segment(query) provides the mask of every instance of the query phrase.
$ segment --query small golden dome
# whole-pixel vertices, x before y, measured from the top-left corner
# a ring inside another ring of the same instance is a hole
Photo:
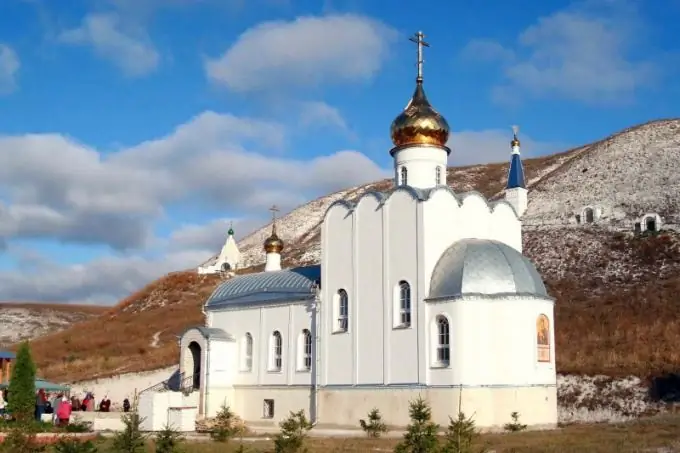
[[[432,145],[445,147],[449,137],[450,130],[446,119],[433,108],[428,101],[422,85],[422,81],[419,80],[416,87],[415,93],[404,111],[392,122],[391,129],[391,138],[396,148],[408,145]]]
[[[520,146],[520,142],[517,136],[518,135],[514,135],[513,139],[511,142],[511,147],[518,147]]]
[[[270,236],[264,242],[264,249],[266,253],[281,253],[284,247],[284,243],[278,236],[274,230]]]

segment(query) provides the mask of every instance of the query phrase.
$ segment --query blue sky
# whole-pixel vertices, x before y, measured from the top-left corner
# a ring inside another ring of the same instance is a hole
[[[520,124],[524,156],[535,156],[594,141],[620,129],[657,118],[675,117],[679,101],[680,37],[672,31],[680,19],[680,1],[603,0],[524,2],[522,7],[502,1],[397,3],[385,0],[296,1],[292,0],[75,0],[64,2],[31,0],[4,0],[0,17],[0,275],[0,299],[110,303],[161,274],[197,264],[218,249],[228,222],[234,220],[241,236],[266,219],[266,206],[276,203],[287,209],[331,191],[377,179],[389,174],[389,123],[407,103],[414,87],[415,49],[408,36],[423,29],[431,46],[425,51],[425,86],[430,100],[453,127],[451,166],[509,159],[510,124]]]

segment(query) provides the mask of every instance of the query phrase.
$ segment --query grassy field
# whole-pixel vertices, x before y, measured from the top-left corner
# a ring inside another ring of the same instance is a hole
[[[526,432],[482,435],[476,445],[480,449],[502,453],[611,453],[656,452],[660,448],[666,448],[665,453],[680,452],[680,415],[675,414],[648,418],[621,424],[574,425],[551,431],[530,431]],[[310,453],[324,453],[339,452],[362,453],[372,451],[391,452],[400,439],[384,439],[370,440],[366,438],[309,438],[307,444]],[[184,450],[193,453],[213,453],[234,452],[238,447],[238,441],[226,445],[207,442],[191,442]],[[273,452],[273,441],[244,441],[244,445],[252,452]],[[101,444],[101,451],[106,451],[108,440]],[[150,445],[149,452],[154,451]]]

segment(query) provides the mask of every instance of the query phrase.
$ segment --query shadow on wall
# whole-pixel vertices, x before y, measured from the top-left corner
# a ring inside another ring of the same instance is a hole
[[[653,378],[650,385],[649,391],[649,395],[652,400],[659,402],[664,402],[671,403],[680,402],[680,374],[670,373],[662,376]]]

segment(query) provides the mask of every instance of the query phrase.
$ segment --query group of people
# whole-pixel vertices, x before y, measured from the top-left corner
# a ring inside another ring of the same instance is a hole
[[[44,414],[52,414],[52,422],[60,426],[66,425],[69,423],[72,411],[95,411],[95,398],[93,393],[88,392],[82,401],[75,396],[69,397],[62,392],[49,394],[43,389],[39,389],[36,393],[35,412],[35,419],[41,422]],[[7,411],[8,392],[6,389],[0,393],[0,418],[8,417]],[[111,401],[106,395],[99,403],[97,408],[99,412],[110,412],[111,408]],[[129,400],[126,398],[123,402],[123,412],[129,412],[131,407]]]

